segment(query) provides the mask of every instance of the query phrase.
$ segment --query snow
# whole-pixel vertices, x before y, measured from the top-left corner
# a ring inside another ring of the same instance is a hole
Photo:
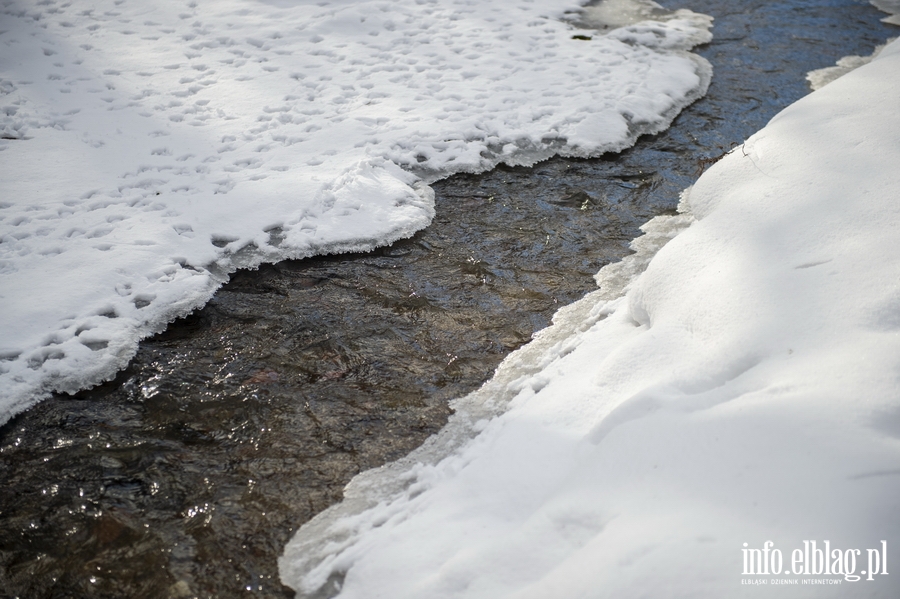
[[[652,220],[635,244],[637,254],[598,273],[600,290],[559,312],[553,325],[501,365],[494,380],[455,404],[456,412],[444,430],[404,460],[358,476],[346,489],[344,501],[300,528],[279,563],[282,580],[305,596],[426,598],[665,597],[897,597],[900,585],[894,557],[900,535],[900,270],[900,110],[900,42],[893,42],[871,61],[787,108],[764,128],[711,167],[683,197],[681,214]],[[776,575],[748,575],[744,549],[763,549],[768,540],[784,559]],[[828,575],[803,570],[804,551],[812,543],[843,551]],[[873,566],[868,557],[886,548],[888,567]]]
[[[73,392],[112,377],[135,354],[138,341],[206,302],[234,269],[292,257],[369,249],[411,235],[429,223],[434,211],[429,182],[457,171],[483,171],[499,163],[530,164],[554,154],[591,156],[628,147],[639,134],[664,130],[680,109],[705,93],[712,72],[707,62],[686,50],[709,39],[710,18],[683,10],[668,14],[645,0],[630,15],[654,15],[606,32],[573,28],[579,2],[546,0],[390,0],[234,0],[148,3],[135,0],[5,1],[0,9],[0,386],[0,424],[54,390]]]

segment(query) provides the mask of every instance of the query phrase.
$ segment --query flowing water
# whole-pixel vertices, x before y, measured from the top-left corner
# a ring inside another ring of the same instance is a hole
[[[777,111],[808,92],[804,74],[848,54],[866,54],[893,33],[874,9],[859,1],[667,1],[715,16],[714,43],[699,50],[716,69],[708,96],[685,111],[668,132],[641,140],[632,150],[591,160],[552,159],[533,168],[499,168],[487,174],[454,176],[435,185],[438,216],[430,227],[410,239],[371,253],[289,261],[235,274],[207,306],[146,341],[130,365],[112,382],[74,396],[55,396],[0,427],[0,597],[291,597],[277,580],[276,559],[295,528],[341,497],[342,486],[356,473],[404,455],[443,425],[449,412],[447,402],[481,385],[507,353],[527,342],[558,308],[594,288],[592,276],[602,265],[623,257],[643,221],[674,209],[680,194],[710,162],[763,126]]]

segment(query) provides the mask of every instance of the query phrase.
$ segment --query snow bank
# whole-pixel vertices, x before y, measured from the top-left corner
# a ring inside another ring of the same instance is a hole
[[[0,391],[0,424],[51,390],[73,392],[112,376],[135,353],[138,340],[207,301],[234,268],[292,257],[368,249],[411,235],[431,221],[434,201],[427,182],[456,171],[483,171],[501,162],[527,165],[554,153],[584,157],[627,147],[638,134],[663,130],[680,109],[704,93],[712,71],[707,62],[685,50],[709,39],[710,18],[682,10],[595,36],[560,19],[579,8],[577,1],[431,0],[225,0],[214,2],[145,3],[134,0],[4,2],[0,30]]]
[[[359,476],[347,489],[348,499],[302,527],[279,562],[282,580],[305,596],[421,598],[672,597],[897,597],[900,587],[894,556],[900,548],[900,262],[900,110],[900,42],[892,43],[875,60],[794,104],[705,173],[682,201],[695,222],[657,253],[644,272],[628,283],[657,248],[692,219],[688,215],[652,221],[635,257],[598,274],[603,289],[561,312],[552,327],[502,365],[495,380],[459,403],[449,427],[405,461]]]

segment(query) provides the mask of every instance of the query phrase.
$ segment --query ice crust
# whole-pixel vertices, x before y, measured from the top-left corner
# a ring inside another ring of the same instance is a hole
[[[434,0],[223,0],[215,2],[59,1],[5,2],[0,12],[0,424],[52,391],[73,392],[112,377],[134,355],[139,340],[206,302],[235,268],[316,254],[367,250],[413,234],[431,221],[434,201],[427,183],[457,171],[483,171],[499,163],[530,164],[554,154],[589,156],[628,147],[639,134],[663,130],[682,107],[704,94],[712,71],[707,62],[686,50],[709,39],[710,18],[683,10],[596,35],[564,21],[581,7],[574,1]]]
[[[743,575],[742,550],[773,541],[788,563],[805,540],[829,541],[832,548],[862,550],[855,574],[866,569],[866,548],[895,547],[900,535],[900,399],[898,393],[900,342],[900,222],[898,165],[900,161],[900,42],[892,42],[876,58],[781,112],[763,129],[711,167],[683,197],[681,215],[651,220],[631,257],[598,273],[599,291],[562,310],[534,342],[508,357],[485,387],[458,402],[449,426],[406,459],[356,477],[346,489],[346,500],[301,527],[280,560],[281,578],[302,597],[482,598],[611,597],[897,597],[900,580],[894,572],[855,582],[839,574],[840,585],[799,585],[804,573],[757,577]],[[760,588],[741,579],[798,579],[798,585]]]

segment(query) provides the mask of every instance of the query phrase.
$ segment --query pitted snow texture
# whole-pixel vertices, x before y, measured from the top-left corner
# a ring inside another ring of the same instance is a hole
[[[639,133],[662,130],[681,108],[704,92],[711,72],[707,63],[684,50],[709,38],[710,18],[683,11],[602,34],[574,30],[560,17],[579,6],[576,2],[479,0],[224,1],[145,3],[134,0],[14,1],[0,1],[0,337],[0,423],[52,390],[72,392],[112,376],[135,353],[138,340],[205,302],[233,269],[289,257],[372,248],[412,234],[429,223],[434,209],[427,182],[456,171],[481,171],[502,162],[528,164],[556,153],[586,156],[627,147]]]

